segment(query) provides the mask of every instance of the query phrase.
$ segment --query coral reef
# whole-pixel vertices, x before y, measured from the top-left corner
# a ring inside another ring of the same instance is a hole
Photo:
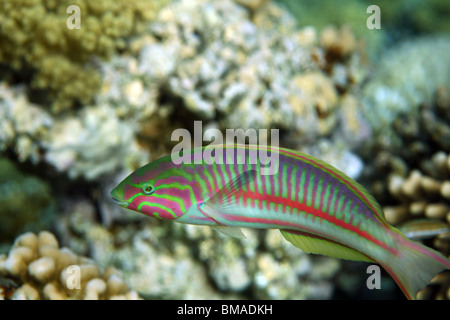
[[[104,175],[119,171],[123,167],[131,169],[136,168],[145,163],[148,157],[147,153],[136,144],[134,128],[127,123],[120,121],[113,107],[105,103],[101,103],[95,106],[85,108],[64,116],[55,116],[45,110],[38,105],[30,103],[23,94],[23,89],[19,87],[10,87],[5,84],[0,84],[0,150],[14,149],[20,161],[30,161],[35,164],[44,161],[60,171],[67,172],[70,178],[82,177],[88,180],[94,180]]]
[[[324,0],[316,2],[306,2],[294,0],[277,0],[282,6],[286,8],[299,23],[304,26],[309,25],[321,31],[331,25],[339,27],[344,26],[350,27],[359,39],[364,39],[364,44],[369,54],[375,58],[384,55],[385,45],[391,45],[408,37],[435,34],[448,34],[450,30],[450,24],[447,18],[450,9],[446,3],[438,0],[422,1],[400,0],[396,1],[380,0],[375,3],[370,0],[358,0],[350,2],[343,0]],[[371,14],[367,13],[367,8],[372,5],[377,5],[381,12],[381,29],[375,30],[366,28],[366,21]]]
[[[6,276],[18,281],[21,287],[13,292],[13,297],[49,297],[86,298],[96,294],[101,298],[109,297],[109,271],[102,275],[99,270],[111,266],[117,267],[131,287],[145,298],[174,298],[179,299],[236,298],[285,299],[330,298],[335,288],[334,279],[342,263],[334,258],[308,256],[285,241],[277,231],[248,231],[248,240],[227,239],[207,228],[160,222],[112,207],[109,195],[113,182],[162,153],[167,153],[174,142],[170,140],[173,129],[181,127],[190,129],[194,120],[204,120],[204,128],[280,128],[282,145],[297,149],[301,148],[332,163],[356,179],[362,170],[362,162],[351,150],[370,136],[371,132],[361,113],[359,90],[367,71],[359,41],[348,28],[328,28],[321,33],[310,27],[299,30],[290,14],[272,2],[233,1],[179,0],[162,9],[146,31],[131,39],[125,52],[95,63],[99,86],[87,81],[64,90],[65,81],[43,82],[38,87],[52,91],[53,110],[48,110],[44,103],[31,99],[24,84],[0,82],[0,148],[16,154],[19,162],[49,166],[66,175],[68,194],[57,195],[60,212],[54,226],[61,243],[71,249],[59,249],[55,240],[51,251],[77,262],[95,273],[77,293],[68,292],[60,278],[66,267],[60,268],[57,256],[41,254],[40,245],[15,245],[8,256],[3,256],[0,279]],[[73,63],[63,51],[50,56],[59,67],[49,71],[33,59],[15,67],[35,66],[34,81],[64,67],[94,72],[89,67],[83,68],[87,60]],[[86,45],[94,45],[92,54],[105,58],[120,48],[130,29],[125,28],[124,33],[110,35],[113,42],[96,45],[97,37]],[[9,266],[16,255],[24,262],[18,275]],[[77,190],[80,180],[89,181],[88,196]],[[86,97],[77,108],[70,108],[75,98]],[[77,255],[89,255],[100,267]],[[33,258],[21,256],[20,251],[28,251]],[[82,50],[80,60],[92,55]],[[80,6],[96,6],[79,1]],[[50,287],[43,279],[52,278]],[[82,85],[87,85],[92,92],[86,92]],[[124,10],[124,17],[129,17],[130,11]],[[40,37],[30,46],[39,45]],[[112,28],[118,27],[122,18]],[[80,73],[76,79],[87,75]],[[5,295],[12,289],[4,289]],[[70,78],[71,70],[65,72]]]
[[[223,130],[227,128],[277,128],[285,132],[282,138],[286,145],[295,148],[313,146],[319,138],[342,140],[341,148],[351,149],[367,137],[366,123],[359,113],[361,108],[356,91],[365,74],[360,52],[355,39],[348,29],[329,31],[319,47],[317,36],[311,29],[298,30],[289,14],[270,2],[260,9],[259,17],[266,17],[275,23],[275,28],[283,26],[283,32],[274,32],[266,27],[259,27],[252,22],[249,11],[231,1],[215,1],[198,0],[176,2],[162,9],[149,28],[149,33],[143,34],[130,42],[128,53],[112,57],[111,62],[98,62],[102,85],[92,104],[57,115],[53,114],[38,104],[30,103],[26,95],[26,88],[4,84],[0,85],[0,149],[14,149],[21,161],[30,160],[34,163],[44,161],[73,178],[81,177],[91,181],[126,168],[129,172],[149,159],[142,147],[149,148],[153,155],[167,153],[173,143],[170,139],[172,130],[184,125],[191,119],[202,119],[208,126]],[[342,37],[348,39],[341,47],[336,45]]]
[[[450,58],[447,53],[450,49],[450,36],[430,36],[412,40],[401,44],[384,53],[382,59],[378,64],[377,70],[373,77],[364,88],[363,97],[363,106],[364,114],[376,132],[381,134],[386,144],[393,144],[397,138],[392,129],[391,123],[401,111],[417,115],[419,103],[426,102],[430,103],[434,93],[438,87],[447,85],[450,81],[450,74],[448,70],[450,66]]]
[[[152,35],[161,40],[141,43],[138,68],[143,74],[144,79],[153,76],[164,79],[166,84],[161,91],[160,99],[178,104],[171,109],[176,117],[181,106],[195,117],[210,122],[215,122],[219,129],[228,128],[276,128],[288,130],[294,135],[297,145],[311,143],[315,138],[329,136],[339,119],[340,91],[336,91],[334,79],[321,69],[325,50],[317,46],[316,34],[309,29],[298,30],[291,16],[272,3],[267,3],[260,14],[277,23],[270,29],[252,23],[248,11],[230,1],[181,1],[163,9],[151,27]],[[342,78],[349,79],[356,69],[362,69],[360,61],[354,57],[360,54],[355,46],[349,46],[346,59],[339,60]],[[350,90],[350,82],[344,82],[341,87]],[[273,32],[279,26],[283,26],[283,32]],[[330,62],[323,68],[333,69]]]
[[[450,211],[450,207],[446,204],[450,198],[449,188],[450,182],[447,177],[443,178],[437,178],[436,175],[431,176],[424,174],[418,169],[413,169],[405,178],[398,172],[394,172],[389,178],[388,185],[388,189],[391,195],[406,204],[404,206],[391,208],[385,208],[385,212],[387,219],[396,225],[408,218],[408,213],[417,216],[424,216],[431,219],[442,219],[446,218],[446,214]],[[436,173],[446,172],[450,172],[450,155],[442,152],[438,152],[430,159],[423,161],[423,165],[428,165],[433,166]],[[431,199],[436,199],[430,202]]]
[[[21,286],[12,291],[11,299],[26,300],[32,300],[47,299],[51,300],[74,299],[96,300],[105,299],[139,299],[138,293],[129,289],[120,272],[112,268],[108,268],[103,273],[92,260],[77,255],[67,248],[60,248],[57,240],[51,232],[41,231],[38,235],[31,233],[26,233],[18,237],[7,255],[0,255],[0,276],[12,279]]]
[[[385,30],[386,22],[384,15],[385,6],[378,5],[382,8],[383,14],[382,30],[371,30],[366,27],[366,21],[369,16],[366,12],[368,6],[374,4],[368,1],[353,1],[350,3],[344,0],[323,0],[319,2],[305,2],[293,0],[278,0],[277,2],[287,9],[301,26],[311,26],[315,28],[320,32],[324,31],[329,28],[350,28],[357,38],[364,40],[364,45],[369,53],[373,54],[379,51],[383,44],[386,38],[384,30]]]
[[[0,6],[0,41],[2,45],[0,52],[0,63],[9,66],[18,71],[29,70],[33,71],[32,88],[36,90],[46,90],[50,94],[53,105],[52,111],[58,112],[73,106],[74,102],[89,103],[101,85],[101,77],[92,64],[87,63],[94,57],[105,59],[126,46],[125,38],[143,30],[147,22],[155,17],[159,8],[169,2],[164,0],[152,1],[141,0],[125,1],[73,1],[1,1]],[[80,29],[71,29],[66,26],[69,15],[66,11],[70,5],[77,5],[80,10]]]

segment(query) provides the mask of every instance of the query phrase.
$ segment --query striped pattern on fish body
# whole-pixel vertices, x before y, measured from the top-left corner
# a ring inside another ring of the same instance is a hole
[[[141,168],[127,178],[112,191],[113,198],[121,205],[148,215],[183,223],[210,226],[233,236],[240,236],[240,228],[280,229],[284,237],[293,244],[307,252],[323,254],[346,259],[378,262],[389,272],[408,298],[414,298],[417,291],[425,286],[436,273],[450,266],[449,261],[437,252],[409,240],[401,233],[386,222],[380,207],[364,188],[343,173],[320,160],[302,153],[285,149],[271,149],[267,147],[239,146],[231,149],[227,146],[214,146],[214,154],[209,148],[194,149],[185,163],[175,164],[171,156],[164,157]],[[270,162],[278,164],[272,174],[261,174]]]
[[[261,161],[252,166],[248,158],[245,164],[238,165],[214,164],[198,167],[196,178],[205,192],[201,199],[210,199],[225,185],[240,177],[238,190],[232,183],[230,192],[220,194],[224,197],[220,199],[212,199],[217,212],[215,222],[229,227],[272,228],[294,230],[317,235],[350,246],[358,245],[361,252],[367,251],[364,247],[374,242],[391,251],[395,251],[395,240],[391,237],[385,237],[385,230],[381,228],[387,225],[379,207],[369,195],[349,183],[349,178],[335,169],[332,172],[328,165],[307,155],[302,155],[284,150],[280,150],[278,173],[271,175],[260,175]],[[192,211],[182,217],[178,222],[201,224],[201,220],[212,221],[205,217],[205,210],[194,206]],[[209,183],[210,177],[218,177],[216,183]],[[213,174],[219,171],[225,173],[219,176]],[[238,159],[233,159],[237,163],[243,163]],[[363,238],[370,243],[362,243]],[[199,213],[194,209],[200,209]]]

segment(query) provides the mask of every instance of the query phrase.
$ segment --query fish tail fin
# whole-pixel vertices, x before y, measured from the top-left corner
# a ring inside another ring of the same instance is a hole
[[[450,269],[450,261],[445,257],[436,251],[417,242],[408,239],[401,234],[399,245],[399,251],[395,258],[382,265],[389,273],[397,283],[408,299],[416,299],[416,294],[426,286],[436,274],[446,269]]]

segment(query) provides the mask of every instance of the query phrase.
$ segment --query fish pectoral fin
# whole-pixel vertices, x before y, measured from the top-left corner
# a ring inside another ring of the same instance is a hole
[[[228,183],[207,200],[204,204],[206,210],[210,210],[210,212],[223,213],[235,213],[237,208],[233,200],[232,204],[230,200],[241,196],[241,194],[249,189],[251,185],[255,183],[256,170],[250,170],[243,173]]]
[[[240,227],[226,226],[230,222],[223,216],[229,214],[240,214],[241,209],[236,206],[234,199],[241,196],[242,192],[248,191],[250,187],[255,181],[256,170],[250,170],[243,173],[228,183],[206,201],[200,205],[200,209],[204,212],[204,214],[215,220],[219,225],[211,227],[216,230],[230,237],[241,239],[247,239]]]
[[[242,231],[242,229],[238,227],[218,226],[213,226],[212,228],[230,237],[241,239],[246,239],[246,237]]]
[[[357,261],[375,262],[373,260],[358,251],[348,247],[318,236],[312,234],[290,230],[280,230],[280,231],[284,238],[298,248],[307,253],[319,254],[342,259]]]

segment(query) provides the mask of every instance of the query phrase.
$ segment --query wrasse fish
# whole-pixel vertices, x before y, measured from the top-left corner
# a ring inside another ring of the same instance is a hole
[[[450,261],[439,253],[404,236],[399,230],[388,224],[378,203],[362,186],[334,167],[310,155],[286,149],[268,147],[219,145],[194,149],[188,153],[187,161],[173,161],[174,154],[159,159],[140,168],[123,180],[111,193],[114,202],[121,206],[156,218],[172,220],[180,223],[210,226],[228,235],[240,238],[244,237],[241,228],[279,229],[284,238],[307,253],[322,254],[343,259],[378,263],[389,273],[409,299],[415,299],[418,291],[424,288],[437,273],[445,269],[450,269]],[[277,168],[270,174],[261,174],[269,159],[273,160],[277,156]]]

